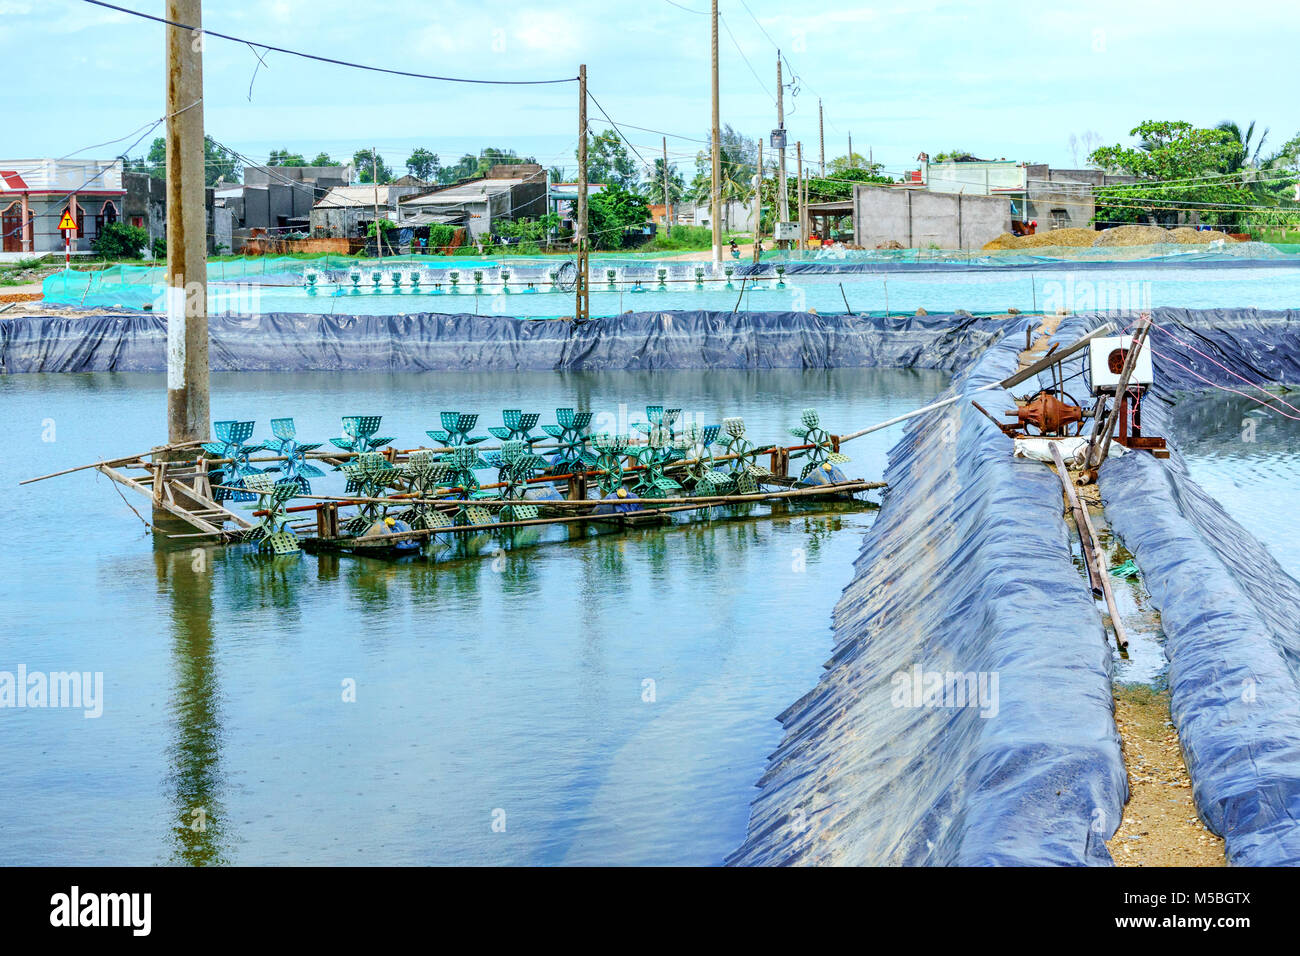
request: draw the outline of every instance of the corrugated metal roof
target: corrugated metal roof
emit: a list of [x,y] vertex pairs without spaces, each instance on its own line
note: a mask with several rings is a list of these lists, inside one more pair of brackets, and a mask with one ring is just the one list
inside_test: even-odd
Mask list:
[[521,178],[509,179],[481,179],[453,186],[428,194],[405,200],[401,205],[445,205],[477,201],[489,196],[508,191],[514,187],[532,181]]
[[[4,191],[27,190],[34,192],[70,192],[82,190],[100,192],[124,192],[121,163],[117,160],[71,159],[31,159],[27,160],[0,160],[0,169],[4,170]],[[23,185],[13,185],[15,179]]]

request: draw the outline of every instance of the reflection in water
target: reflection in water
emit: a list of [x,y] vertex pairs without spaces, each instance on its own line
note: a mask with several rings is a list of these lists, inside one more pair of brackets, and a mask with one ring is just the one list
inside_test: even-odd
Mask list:
[[171,597],[172,615],[174,684],[170,708],[175,722],[175,735],[171,748],[174,809],[172,864],[203,866],[229,862],[221,846],[227,825],[219,799],[221,788],[220,753],[221,734],[218,710],[219,689],[214,656],[213,631],[213,562],[224,557],[215,549],[199,547],[192,550],[166,550],[159,546],[154,555],[158,586]]
[[[830,614],[873,516],[865,512],[805,515],[786,505],[774,521],[717,513],[722,522],[603,533],[574,524],[501,539],[481,534],[434,555],[395,562],[326,554],[267,560],[240,548],[195,553],[157,551],[113,491],[86,475],[63,482],[22,488],[23,508],[0,513],[0,530],[25,559],[23,581],[43,610],[29,645],[50,660],[84,660],[86,630],[110,634],[116,621],[132,620],[140,641],[99,641],[116,704],[96,726],[113,735],[64,734],[52,723],[38,744],[0,733],[0,764],[19,767],[53,746],[79,776],[58,787],[63,801],[35,799],[51,790],[42,780],[10,779],[2,826],[33,859],[43,851],[20,835],[59,832],[71,811],[102,862],[208,864],[718,863],[742,839],[754,785],[781,733],[774,716],[815,683],[830,646]],[[583,405],[643,418],[646,403],[662,403],[713,421],[741,413],[755,439],[774,439],[813,405],[841,432],[932,402],[948,380],[943,373],[858,369],[833,372],[433,375],[214,375],[213,405],[223,418],[257,419],[259,439],[271,415],[296,415],[299,433],[313,441],[338,434],[340,413],[382,412],[385,432],[417,440],[445,408],[481,412],[486,427],[508,406],[553,415],[556,406]],[[8,451],[47,472],[156,441],[161,376],[0,377],[0,402],[16,421],[59,420],[59,443],[41,445],[38,430],[12,429]],[[851,473],[876,478],[901,428],[855,441]],[[73,511],[101,515],[72,538],[47,534]],[[125,767],[101,800],[86,796],[106,764]],[[508,810],[508,832],[490,830],[492,809]],[[351,703],[340,699],[340,681],[355,678],[359,691]],[[342,474],[330,472],[319,490],[342,491]],[[649,679],[658,696],[642,698]]]
[[[1172,433],[1193,479],[1222,505],[1239,524],[1261,541],[1291,577],[1300,577],[1300,523],[1293,520],[1283,503],[1292,501],[1300,481],[1300,422],[1267,410],[1244,397],[1219,391],[1182,398],[1172,411]],[[1292,404],[1300,406],[1294,392],[1284,397]]]

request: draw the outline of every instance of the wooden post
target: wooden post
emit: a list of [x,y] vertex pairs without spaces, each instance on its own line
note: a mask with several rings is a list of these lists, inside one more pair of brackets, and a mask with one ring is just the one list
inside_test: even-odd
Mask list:
[[796,143],[797,161],[796,194],[796,200],[800,233],[798,243],[798,248],[801,253],[806,252],[805,218],[804,172],[802,154],[802,141]]
[[668,155],[665,135],[662,139],[663,161],[663,179],[666,235],[671,238],[672,230],[672,204],[670,192],[670,181]]
[[[786,164],[786,151],[783,143],[778,152],[778,221],[785,222],[789,220],[788,188]],[[777,55],[777,95],[778,129],[784,132],[784,120],[782,66],[781,54],[778,48]],[[777,244],[783,250],[788,248],[786,241],[782,241]]]
[[[208,439],[209,431],[209,373],[206,274],[205,153],[203,118],[202,34],[171,25],[166,26],[166,78],[167,316],[168,441],[174,443]],[[166,19],[200,30],[201,26],[201,0],[166,0]]]
[[1051,442],[1049,446],[1074,517],[1076,526],[1080,537],[1081,547],[1094,595],[1104,597],[1110,614],[1117,647],[1122,650],[1128,647],[1127,635],[1117,607],[1096,534],[1085,507],[1079,499],[1067,467],[1062,457],[1057,443]]
[[825,178],[825,160],[824,137],[824,117],[822,100],[819,98],[818,104],[819,108],[819,173],[820,177]]
[[760,134],[757,147],[757,172],[755,186],[754,238],[753,243],[753,263],[758,264],[761,258],[761,246],[762,232],[761,225],[762,203],[762,189],[764,177],[763,162],[763,138]]
[[377,149],[372,146],[372,178],[374,190],[374,223],[376,242],[377,257],[383,259],[383,241],[379,213],[379,192],[377,158]]
[[577,277],[575,285],[575,322],[585,322],[589,317],[589,267],[587,257],[587,199],[588,177],[587,138],[587,73],[585,63],[579,67],[579,129],[578,152],[578,193],[576,207],[575,238],[577,246]]
[[1140,318],[1133,335],[1115,391],[1115,406],[1105,420],[1104,426],[1100,432],[1095,430],[1088,446],[1088,455],[1085,463],[1090,477],[1095,478],[1095,474],[1107,457],[1117,422],[1126,405],[1123,399],[1139,355],[1150,330],[1150,316],[1144,313]]
[[711,202],[713,262],[717,265],[722,262],[721,203],[720,105],[719,82],[719,17],[717,0],[712,0],[711,9],[712,30],[711,35],[712,67],[711,79],[712,113]]

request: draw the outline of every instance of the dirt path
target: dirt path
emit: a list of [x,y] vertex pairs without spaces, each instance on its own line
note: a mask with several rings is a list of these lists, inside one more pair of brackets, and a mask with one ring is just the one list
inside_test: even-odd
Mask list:
[[1217,867],[1226,865],[1223,840],[1208,831],[1200,820],[1193,803],[1191,786],[1178,737],[1170,718],[1168,693],[1143,685],[1115,685],[1116,724],[1121,736],[1123,757],[1127,769],[1130,793],[1119,829],[1107,845],[1117,866],[1192,866]]

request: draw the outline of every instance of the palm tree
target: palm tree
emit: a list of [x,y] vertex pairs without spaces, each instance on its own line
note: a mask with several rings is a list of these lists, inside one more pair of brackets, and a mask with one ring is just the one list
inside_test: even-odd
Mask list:
[[1228,141],[1237,148],[1229,160],[1225,172],[1232,173],[1238,172],[1248,167],[1258,168],[1263,147],[1269,133],[1269,128],[1264,128],[1257,142],[1253,140],[1256,125],[1256,121],[1251,121],[1243,133],[1242,128],[1234,121],[1226,120],[1216,125],[1216,129],[1227,134]]

